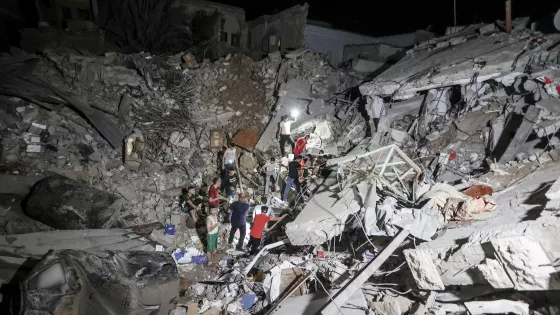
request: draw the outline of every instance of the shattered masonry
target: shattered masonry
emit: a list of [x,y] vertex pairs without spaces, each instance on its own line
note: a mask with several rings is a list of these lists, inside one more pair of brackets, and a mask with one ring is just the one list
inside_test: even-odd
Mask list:
[[[0,227],[0,278],[4,286],[20,282],[26,312],[65,313],[70,304],[85,313],[97,306],[109,312],[136,312],[140,314],[338,314],[365,314],[401,314],[492,313],[497,309],[519,314],[558,314],[559,275],[560,145],[560,33],[546,34],[529,30],[529,18],[514,19],[512,34],[502,32],[502,22],[470,25],[410,47],[401,60],[373,78],[344,67],[331,67],[322,56],[302,47],[282,55],[278,51],[257,62],[239,53],[211,61],[188,53],[166,56],[109,53],[96,57],[63,54],[51,49],[32,55],[13,48],[11,54],[1,54],[0,91]],[[219,228],[219,260],[207,266],[205,212],[195,219],[178,208],[182,189],[193,184],[204,193],[217,173],[217,152],[230,140],[238,147],[240,189],[253,201],[245,241],[237,234],[234,241],[248,243],[253,217],[265,204],[270,207],[269,215],[287,217],[266,227],[260,253],[254,257],[226,247],[231,225],[224,221]],[[288,203],[280,201],[289,160],[279,154],[277,132],[282,116],[300,114],[292,126],[292,136],[310,135],[306,153],[324,158],[319,173],[309,164],[303,197],[290,190]],[[277,191],[266,196],[260,169],[271,156],[279,160]],[[94,299],[84,299],[94,292],[105,292]]]

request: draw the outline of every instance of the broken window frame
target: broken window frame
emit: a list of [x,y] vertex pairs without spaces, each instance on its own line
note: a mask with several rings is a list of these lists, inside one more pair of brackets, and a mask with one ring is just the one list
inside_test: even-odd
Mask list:
[[228,33],[223,31],[220,31],[220,42],[224,42],[227,43],[228,41]]
[[351,187],[365,180],[372,179],[376,179],[378,184],[394,193],[397,197],[410,202],[416,202],[416,188],[420,178],[423,173],[420,167],[413,162],[397,145],[393,144],[368,152],[362,154],[338,158],[327,161],[326,167],[338,166],[338,173],[341,179],[339,182],[341,188]]
[[231,34],[231,46],[236,47],[240,47],[240,34]]

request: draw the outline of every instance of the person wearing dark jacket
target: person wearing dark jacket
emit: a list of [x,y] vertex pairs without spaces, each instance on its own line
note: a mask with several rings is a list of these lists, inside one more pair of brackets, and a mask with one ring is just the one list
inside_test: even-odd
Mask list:
[[242,251],[246,233],[246,216],[249,210],[250,206],[246,199],[245,194],[239,194],[238,200],[233,202],[229,207],[228,211],[231,215],[231,229],[228,242],[230,246],[233,244],[235,233],[239,230],[240,234],[238,242],[236,248],[238,251]]
[[295,186],[299,197],[301,191],[301,187],[299,179],[301,175],[302,171],[301,163],[302,157],[298,155],[288,165],[288,175],[286,179],[286,184],[283,196],[283,200],[286,201],[290,190],[292,186]]

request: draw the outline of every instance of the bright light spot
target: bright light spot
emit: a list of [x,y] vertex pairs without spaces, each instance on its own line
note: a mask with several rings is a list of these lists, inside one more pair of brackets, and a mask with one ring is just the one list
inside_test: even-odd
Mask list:
[[294,108],[291,112],[291,116],[294,118],[297,118],[298,117],[300,113],[299,114],[299,110],[295,109]]

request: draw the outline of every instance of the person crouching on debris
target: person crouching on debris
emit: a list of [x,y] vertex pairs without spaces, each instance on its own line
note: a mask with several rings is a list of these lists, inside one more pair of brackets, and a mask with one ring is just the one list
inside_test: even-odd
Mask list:
[[221,181],[219,177],[217,177],[213,179],[213,183],[210,187],[208,191],[208,205],[210,209],[213,208],[218,208],[220,201],[220,200],[225,201],[228,199],[224,197],[219,194],[219,190],[221,185]]
[[261,168],[261,172],[265,174],[265,196],[268,196],[270,191],[270,187],[272,186],[272,192],[276,192],[277,180],[277,165],[276,161],[274,157],[271,157],[269,161]]
[[286,115],[282,117],[282,121],[280,123],[279,134],[279,138],[281,153],[283,157],[285,154],[285,142],[289,142],[293,151],[295,144],[291,136],[291,125],[295,120],[291,117],[288,115]]
[[207,247],[208,265],[211,266],[217,259],[218,236],[219,224],[217,216],[217,206],[209,209],[210,212],[206,219],[207,235]]
[[253,255],[257,253],[259,247],[260,247],[263,231],[267,223],[271,221],[280,221],[288,215],[286,214],[280,217],[272,217],[268,216],[267,211],[268,213],[268,207],[264,206],[261,209],[261,213],[256,215],[254,219],[252,227],[250,233],[250,240],[248,246],[250,249],[250,254]]
[[288,175],[286,179],[286,185],[284,191],[283,197],[282,201],[287,201],[288,194],[291,189],[294,184],[299,197],[301,191],[301,187],[299,179],[302,173],[302,167],[301,165],[302,157],[298,155],[288,165]]
[[233,143],[230,143],[228,148],[225,151],[222,160],[222,170],[238,169],[237,160],[237,154],[235,146]]
[[195,186],[190,186],[186,189],[181,190],[183,193],[180,198],[180,206],[183,212],[189,214],[195,222],[197,220],[196,217],[196,213],[201,207],[201,203],[197,206],[193,203],[195,198],[195,194],[196,188]]
[[301,155],[303,158],[306,154],[306,147],[310,136],[309,135],[305,135],[305,136],[298,138],[295,144],[294,150],[293,151],[294,155]]
[[236,250],[241,251],[243,250],[243,245],[246,233],[246,216],[249,210],[250,206],[246,199],[245,195],[242,192],[239,196],[238,200],[233,202],[228,209],[228,213],[231,213],[231,228],[228,243],[232,247],[235,234],[238,229],[240,233],[238,244],[237,242]]

